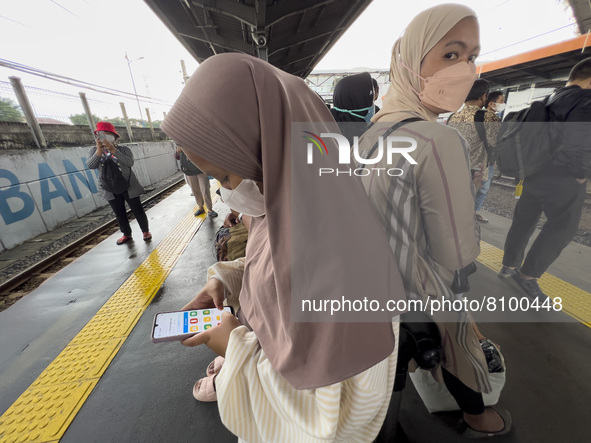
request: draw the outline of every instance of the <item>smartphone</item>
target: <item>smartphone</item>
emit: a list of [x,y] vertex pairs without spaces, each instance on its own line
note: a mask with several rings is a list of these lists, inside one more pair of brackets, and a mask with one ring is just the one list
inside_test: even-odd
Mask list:
[[97,131],[96,136],[97,140],[106,140],[106,136],[104,131]]
[[196,310],[169,312],[155,314],[151,337],[153,343],[182,340],[197,334],[220,324],[223,311],[228,312],[234,315],[233,308],[228,306],[221,310],[214,308]]

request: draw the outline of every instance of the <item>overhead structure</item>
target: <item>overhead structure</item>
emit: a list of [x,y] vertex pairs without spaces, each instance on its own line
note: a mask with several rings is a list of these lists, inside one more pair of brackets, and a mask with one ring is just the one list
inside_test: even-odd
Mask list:
[[345,31],[365,9],[372,0],[144,0],[199,63],[212,55],[228,52],[240,52],[256,56],[289,73],[305,78]]
[[481,78],[488,80],[493,87],[503,87],[508,88],[534,84],[538,87],[555,87],[563,84],[573,66],[578,62],[591,56],[591,36],[587,34],[553,45],[541,48],[496,61],[486,63],[478,66],[477,71]]

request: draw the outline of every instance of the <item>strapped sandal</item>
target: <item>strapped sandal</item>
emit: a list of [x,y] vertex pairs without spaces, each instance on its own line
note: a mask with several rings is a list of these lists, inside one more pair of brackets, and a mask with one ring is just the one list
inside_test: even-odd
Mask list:
[[193,395],[196,400],[203,402],[213,402],[217,401],[217,394],[215,388],[214,380],[216,375],[206,377],[199,380],[195,383],[193,390]]
[[208,376],[212,376],[216,375],[221,371],[222,367],[223,364],[225,360],[224,357],[218,356],[209,364],[206,371],[206,375]]
[[504,423],[504,426],[502,430],[492,432],[482,431],[478,431],[472,428],[471,428],[462,418],[458,424],[458,429],[461,434],[465,437],[471,439],[476,439],[487,438],[506,434],[511,430],[512,420],[510,413],[506,410],[500,408],[490,407],[499,414]]

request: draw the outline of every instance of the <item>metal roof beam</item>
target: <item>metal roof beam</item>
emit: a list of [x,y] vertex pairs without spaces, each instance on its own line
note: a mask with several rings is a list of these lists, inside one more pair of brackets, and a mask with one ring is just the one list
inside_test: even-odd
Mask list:
[[197,36],[193,34],[181,32],[179,30],[178,35],[183,37],[192,39],[196,40],[215,46],[228,50],[241,52],[253,55],[253,50],[252,46],[248,44],[241,40],[231,40],[219,37],[218,35],[214,36],[205,37]]
[[[324,29],[333,29],[329,26],[318,29],[313,29],[306,32],[294,35],[287,39],[275,43],[281,46],[277,48],[268,56],[272,56],[277,53],[293,46],[296,46],[325,36],[332,35],[334,31],[327,31]],[[340,27],[335,30],[340,32]]]
[[290,1],[283,1],[271,6],[267,7],[267,16],[268,22],[266,25],[267,28],[285,19],[294,15],[298,15],[319,7],[327,5],[336,1],[337,0],[326,0],[322,1],[314,0],[299,0],[297,1],[294,0]]
[[256,17],[255,8],[235,1],[223,0],[191,0],[191,3],[196,6],[207,10],[211,12],[227,16],[235,19],[246,24],[256,28]]

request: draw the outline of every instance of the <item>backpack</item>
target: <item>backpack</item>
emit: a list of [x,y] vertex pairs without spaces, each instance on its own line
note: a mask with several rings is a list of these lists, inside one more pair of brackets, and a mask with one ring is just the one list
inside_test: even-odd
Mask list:
[[483,142],[487,155],[488,165],[492,165],[495,161],[495,157],[496,153],[494,147],[489,145],[486,135],[485,125],[484,124],[485,110],[478,110],[474,116],[475,128],[481,141]]
[[516,178],[521,180],[538,172],[551,161],[555,153],[560,147],[553,141],[557,120],[549,108],[552,99],[548,97],[542,101],[533,102],[530,107],[517,112],[510,113],[505,117],[498,135],[496,147],[497,165],[503,175]]
[[124,177],[117,163],[110,157],[103,163],[100,175],[100,185],[104,190],[113,194],[123,194],[129,187],[129,183],[131,175],[131,169],[127,181]]
[[202,173],[202,171],[190,161],[186,155],[182,150],[180,153],[180,166],[183,173],[190,176],[194,175],[198,175]]

